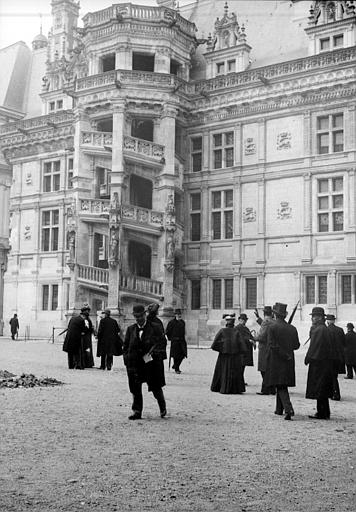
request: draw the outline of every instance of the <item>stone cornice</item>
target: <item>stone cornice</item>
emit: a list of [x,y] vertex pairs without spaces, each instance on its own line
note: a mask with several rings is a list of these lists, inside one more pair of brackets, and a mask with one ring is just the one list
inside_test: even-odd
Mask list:
[[18,133],[18,136],[23,136],[22,133],[18,129],[26,131],[33,129],[47,128],[48,126],[55,127],[52,125],[58,125],[66,123],[72,123],[74,120],[74,115],[72,110],[66,110],[60,112],[41,116],[28,119],[20,121],[9,123],[0,126],[0,138],[4,135],[14,134]]

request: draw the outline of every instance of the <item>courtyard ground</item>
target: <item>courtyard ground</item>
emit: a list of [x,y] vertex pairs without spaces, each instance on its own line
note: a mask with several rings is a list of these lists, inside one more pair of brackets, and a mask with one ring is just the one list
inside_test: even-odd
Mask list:
[[340,380],[342,402],[331,402],[331,421],[310,420],[307,415],[315,413],[315,402],[304,398],[307,368],[303,364],[305,348],[296,353],[297,387],[290,392],[296,414],[292,422],[274,415],[274,397],[255,395],[260,387],[260,377],[255,367],[246,369],[247,391],[244,395],[222,395],[210,392],[210,385],[217,354],[208,349],[190,348],[188,359],[183,362],[181,376],[166,369],[166,389],[168,416],[161,420],[155,401],[145,388],[143,420],[133,422],[128,421],[131,400],[122,358],[115,358],[113,372],[91,369],[83,371],[67,370],[66,356],[60,343],[13,341],[0,337],[0,370],[7,370],[15,374],[32,373],[39,377],[51,377],[64,382],[63,386],[48,388],[34,388],[0,389],[0,512],[20,512],[81,511],[88,512],[127,511],[204,512],[211,511],[244,512],[356,512],[356,380]]

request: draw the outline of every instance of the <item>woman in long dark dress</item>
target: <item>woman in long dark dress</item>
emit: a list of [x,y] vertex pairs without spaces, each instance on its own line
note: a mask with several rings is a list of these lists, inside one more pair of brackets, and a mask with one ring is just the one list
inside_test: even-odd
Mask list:
[[81,309],[81,313],[84,318],[85,325],[85,329],[82,338],[82,345],[84,353],[84,368],[90,368],[94,367],[94,361],[92,343],[92,335],[94,332],[93,324],[90,318],[90,306],[86,302]]
[[219,352],[211,385],[211,391],[226,394],[240,394],[245,392],[245,387],[243,375],[243,367],[242,363],[243,347],[238,331],[234,330],[235,314],[223,315],[226,322],[226,327],[219,330],[215,337],[211,349]]

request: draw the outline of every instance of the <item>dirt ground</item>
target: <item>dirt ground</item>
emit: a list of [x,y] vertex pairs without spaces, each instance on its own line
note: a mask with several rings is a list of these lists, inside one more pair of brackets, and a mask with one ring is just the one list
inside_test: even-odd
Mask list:
[[257,512],[355,512],[356,508],[356,406],[356,380],[340,380],[342,402],[331,402],[331,421],[310,420],[307,415],[315,412],[315,401],[304,399],[306,372],[303,362],[305,349],[297,352],[297,387],[290,391],[296,415],[290,422],[274,414],[274,397],[255,395],[260,386],[260,377],[255,366],[246,370],[247,392],[243,395],[222,395],[210,392],[210,384],[217,354],[207,349],[190,348],[188,359],[183,362],[181,376],[166,369],[166,393],[168,416],[161,420],[156,402],[145,387],[143,420],[128,422],[131,402],[122,358],[115,358],[113,372],[96,369],[80,371],[66,369],[66,356],[59,343],[13,341],[0,337],[0,369],[17,374],[24,372],[64,381],[65,385],[52,388],[0,389],[1,424],[0,429],[0,512],[18,512],[83,511],[87,512],[128,511],[203,512],[212,511]]

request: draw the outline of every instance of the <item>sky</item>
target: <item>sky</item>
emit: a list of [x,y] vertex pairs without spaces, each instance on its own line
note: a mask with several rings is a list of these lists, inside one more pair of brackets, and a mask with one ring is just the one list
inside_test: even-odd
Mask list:
[[[6,47],[18,41],[24,41],[31,49],[31,44],[35,36],[40,33],[41,22],[42,24],[42,33],[47,36],[52,24],[51,15],[51,0],[0,0],[0,48]],[[124,3],[123,1],[117,0],[80,0],[79,26],[82,25],[81,19],[86,13],[103,9],[117,3]],[[137,0],[130,3],[142,5],[157,5],[155,0]]]

